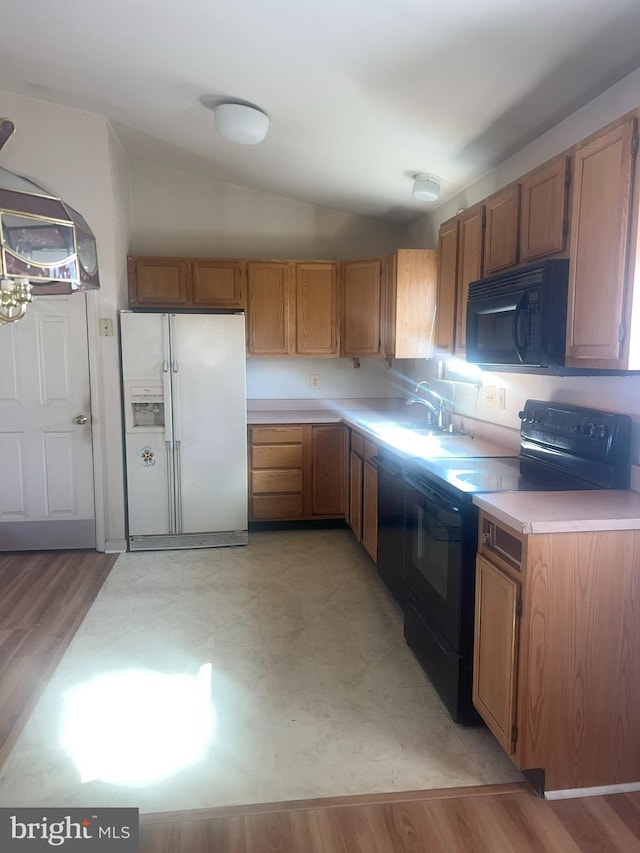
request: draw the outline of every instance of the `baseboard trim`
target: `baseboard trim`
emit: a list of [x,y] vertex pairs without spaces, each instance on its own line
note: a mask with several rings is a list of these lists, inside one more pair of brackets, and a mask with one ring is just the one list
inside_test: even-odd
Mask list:
[[115,539],[111,540],[106,540],[105,545],[105,553],[125,553],[127,550],[127,544],[125,539]]
[[577,798],[634,792],[640,791],[640,782],[634,782],[632,783],[625,783],[590,787],[586,788],[564,789],[552,791],[545,791],[544,795],[545,799],[552,800],[556,800]]

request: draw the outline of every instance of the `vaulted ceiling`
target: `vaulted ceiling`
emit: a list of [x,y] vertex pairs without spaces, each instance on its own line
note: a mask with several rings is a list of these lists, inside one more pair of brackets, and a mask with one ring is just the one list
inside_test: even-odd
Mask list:
[[[55,4],[2,0],[3,24],[0,34],[0,88],[108,116],[130,157],[403,225],[431,209],[411,196],[413,174],[426,171],[442,178],[441,202],[640,65],[640,3],[636,0],[300,0],[220,0],[206,3],[201,0],[56,0]],[[217,135],[211,104],[226,99],[248,101],[268,113],[272,123],[266,141],[254,146],[236,146]]]

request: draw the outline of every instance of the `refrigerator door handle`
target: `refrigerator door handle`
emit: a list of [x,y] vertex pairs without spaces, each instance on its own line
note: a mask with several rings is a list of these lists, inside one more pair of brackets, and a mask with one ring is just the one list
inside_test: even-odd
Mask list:
[[175,480],[175,494],[176,532],[182,533],[182,485],[181,462],[181,444],[180,440],[176,440],[175,445],[175,461],[176,465]]
[[168,315],[162,314],[162,338],[163,360],[163,374],[162,378],[163,386],[164,413],[165,433],[165,440],[167,444],[172,446],[173,442],[172,398],[171,377],[168,369],[170,361],[170,328]]
[[176,443],[181,440],[180,417],[181,406],[180,399],[180,387],[179,382],[180,378],[178,361],[176,356],[177,342],[177,337],[175,327],[175,315],[169,315],[169,324],[172,352],[172,371],[171,382],[172,404],[171,410],[172,414],[173,432],[173,439]]
[[172,442],[166,440],[167,462],[168,516],[169,520],[169,533],[176,533],[176,516],[175,483],[174,458],[173,447]]

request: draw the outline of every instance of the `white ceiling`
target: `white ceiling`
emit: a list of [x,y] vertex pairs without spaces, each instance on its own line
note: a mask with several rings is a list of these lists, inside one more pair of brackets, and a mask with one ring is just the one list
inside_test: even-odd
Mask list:
[[[46,3],[0,0],[0,88],[102,114],[110,119],[130,157],[338,209],[406,225],[434,207],[411,197],[412,176],[419,171],[442,177],[442,202],[494,165],[640,65],[640,0],[305,0],[99,0],[58,0]],[[257,146],[237,146],[216,135],[213,113],[202,104],[230,98],[253,102],[270,115],[272,125],[265,141]]]

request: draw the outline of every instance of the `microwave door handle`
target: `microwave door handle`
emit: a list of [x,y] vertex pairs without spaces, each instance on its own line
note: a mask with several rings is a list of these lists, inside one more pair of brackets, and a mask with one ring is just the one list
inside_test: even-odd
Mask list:
[[516,307],[513,319],[512,332],[515,351],[518,358],[521,363],[525,363],[526,350],[520,342],[519,336],[520,326],[520,318],[526,309],[525,304],[527,297],[527,293],[524,292]]

